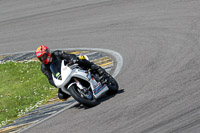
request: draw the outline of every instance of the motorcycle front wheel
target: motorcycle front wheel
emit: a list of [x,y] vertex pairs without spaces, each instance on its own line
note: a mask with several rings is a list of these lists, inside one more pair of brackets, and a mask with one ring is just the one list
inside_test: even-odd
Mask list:
[[77,101],[85,106],[90,107],[92,107],[98,105],[99,103],[93,96],[91,92],[92,98],[90,99],[88,99],[83,96],[78,90],[79,89],[76,85],[72,85],[69,89],[69,91],[72,97]]

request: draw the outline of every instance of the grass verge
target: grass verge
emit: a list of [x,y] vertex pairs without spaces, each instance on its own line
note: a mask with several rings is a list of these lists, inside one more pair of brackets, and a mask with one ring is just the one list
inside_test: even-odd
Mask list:
[[48,83],[48,79],[42,73],[40,69],[41,64],[39,63],[41,62],[31,61],[27,61],[19,62],[9,61],[7,62],[1,62],[0,65],[0,78],[1,76],[0,85],[0,127],[5,126],[5,125],[10,123],[14,120],[24,115],[25,113],[30,111],[36,108],[40,105],[46,102],[57,94],[57,90]]

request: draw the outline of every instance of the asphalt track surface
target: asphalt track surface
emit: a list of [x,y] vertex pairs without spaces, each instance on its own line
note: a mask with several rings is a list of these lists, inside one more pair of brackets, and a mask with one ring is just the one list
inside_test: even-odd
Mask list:
[[33,133],[52,133],[56,132],[73,133],[154,133],[200,133],[200,127],[200,51],[200,0],[75,0],[10,0],[0,0],[0,54],[34,50],[40,44],[46,44],[51,48],[55,49],[60,48],[82,48],[87,47],[109,49],[116,51],[122,55],[124,63],[123,67],[117,77],[120,87],[120,92],[115,96],[102,99],[102,103],[96,107],[90,108],[85,108],[79,105],[65,111],[41,124],[30,129],[24,132]]

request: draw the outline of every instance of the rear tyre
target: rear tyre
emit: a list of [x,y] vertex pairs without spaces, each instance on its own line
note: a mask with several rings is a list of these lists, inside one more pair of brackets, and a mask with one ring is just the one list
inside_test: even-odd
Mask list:
[[83,94],[80,94],[79,90],[78,92],[78,87],[76,85],[72,85],[69,89],[69,91],[71,95],[75,100],[84,105],[88,107],[92,107],[98,105],[99,103],[94,97],[91,99],[86,99],[86,98],[81,95]]
[[107,78],[106,78],[108,83],[105,84],[107,85],[109,89],[106,94],[109,95],[113,95],[117,93],[118,93],[118,91],[119,87],[117,82],[111,75],[107,73],[106,76],[107,74]]

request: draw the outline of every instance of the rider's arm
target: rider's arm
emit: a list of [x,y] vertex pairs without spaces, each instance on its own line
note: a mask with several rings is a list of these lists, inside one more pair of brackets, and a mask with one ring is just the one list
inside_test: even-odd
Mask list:
[[46,77],[48,78],[49,82],[52,86],[56,87],[53,80],[52,75],[52,73],[46,69],[46,68],[42,63],[41,70]]
[[55,53],[55,55],[59,56],[61,59],[65,59],[66,60],[70,63],[71,62],[72,63],[76,63],[80,65],[81,66],[83,66],[87,68],[91,68],[91,65],[95,64],[87,60],[83,60],[78,58],[75,54],[68,54],[63,51],[61,51],[57,50]]
[[90,60],[82,59],[78,58],[75,54],[67,54],[63,52],[62,57],[65,58],[70,58],[70,60],[72,63],[76,63],[80,65],[81,66],[88,68],[91,68],[91,65],[94,65],[94,63],[89,61]]
[[64,59],[73,60],[77,60],[77,56],[74,54],[68,54],[64,52],[62,54],[62,58]]
[[68,54],[63,51],[57,50],[56,52],[55,50],[55,55],[60,57],[60,59],[65,60],[72,63],[76,63],[78,61],[78,57],[74,54]]

